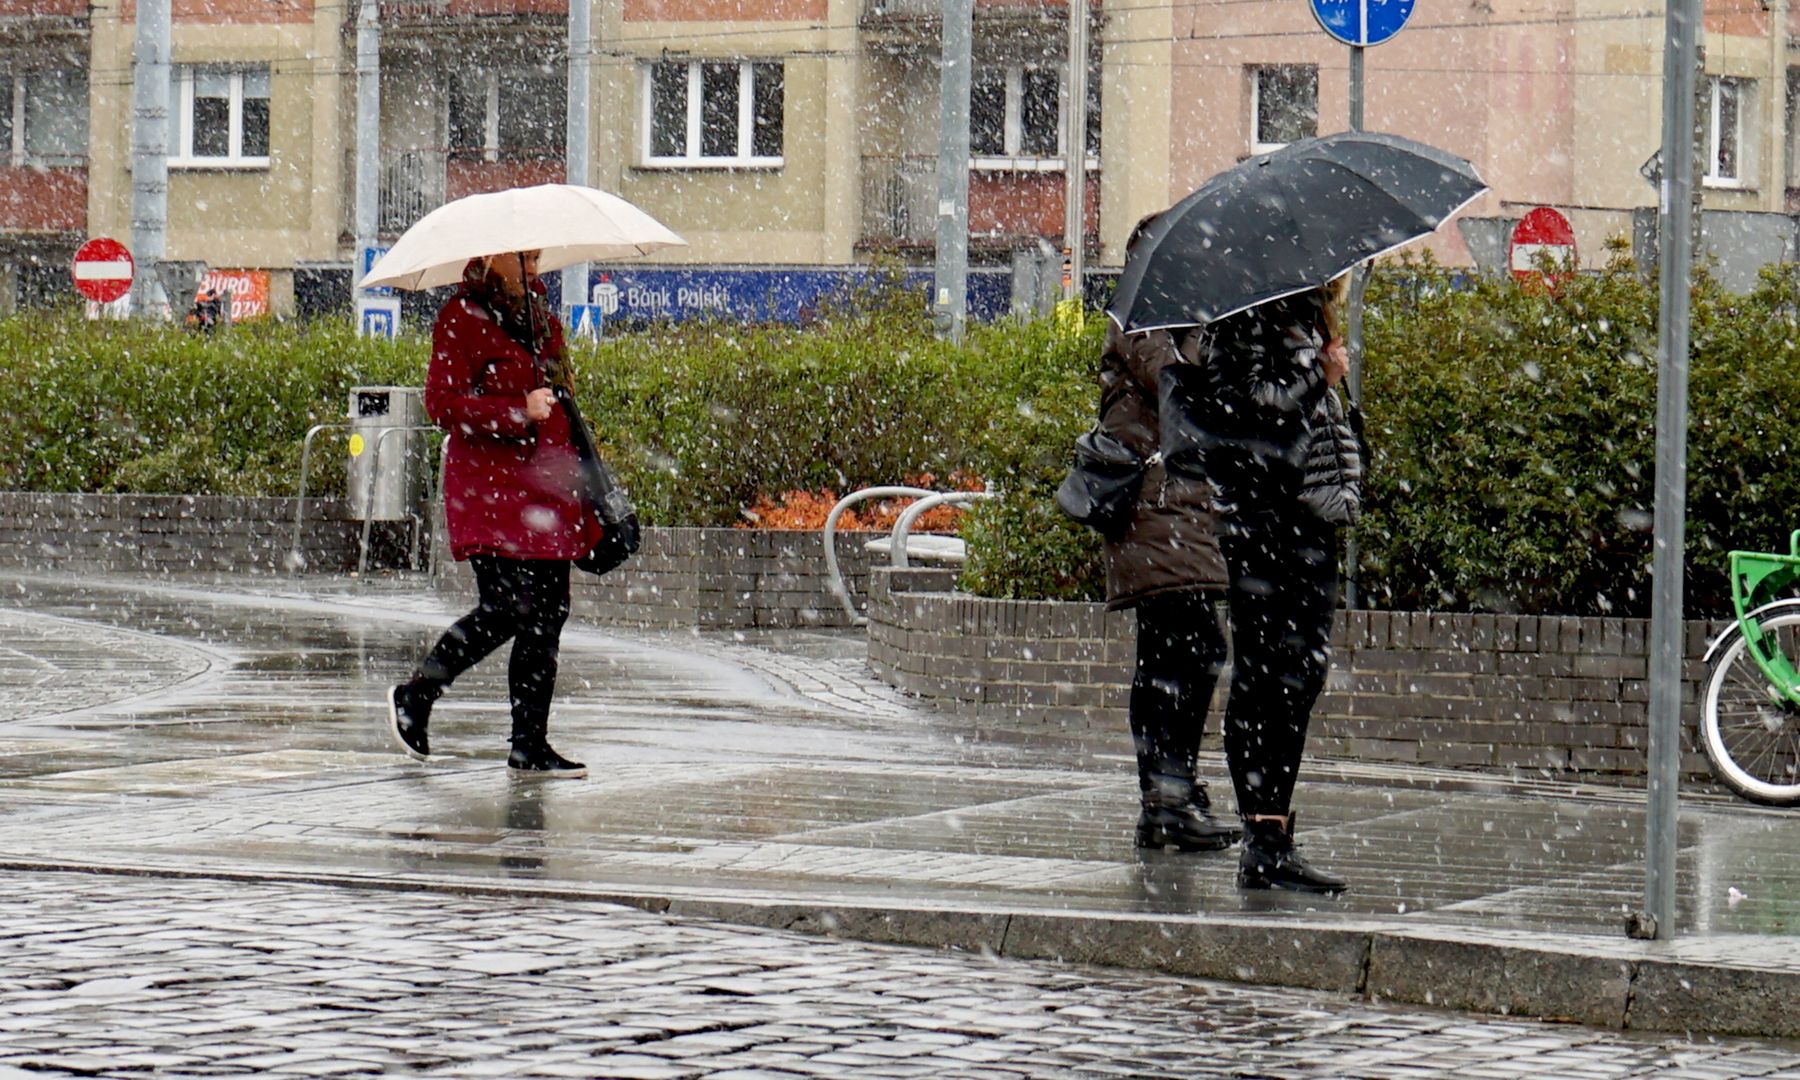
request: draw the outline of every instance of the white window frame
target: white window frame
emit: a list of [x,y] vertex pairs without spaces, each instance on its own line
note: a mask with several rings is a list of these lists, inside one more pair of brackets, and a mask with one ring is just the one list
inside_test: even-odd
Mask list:
[[[760,156],[742,151],[754,148],[755,119],[754,72],[757,64],[773,64],[782,66],[785,88],[786,66],[783,58],[752,58],[710,57],[681,60],[648,60],[639,65],[639,90],[641,123],[640,164],[647,168],[708,169],[774,169],[784,166],[787,136],[784,116],[782,137],[783,155]],[[738,154],[733,156],[701,156],[702,69],[705,64],[735,64],[738,69]],[[688,152],[678,156],[658,156],[654,154],[654,70],[658,63],[686,63],[688,79],[686,128],[683,142]]]
[[[244,94],[244,75],[260,72],[271,79],[270,101],[273,97],[272,71],[267,65],[226,69],[197,64],[174,65],[172,112],[176,120],[174,144],[167,165],[172,168],[237,169],[266,169],[272,164],[270,155],[247,156],[242,153]],[[228,150],[225,156],[197,156],[193,153],[195,76],[202,71],[226,76],[229,80]],[[273,144],[273,118],[271,109],[271,151]]]
[[[28,123],[26,106],[29,96],[28,83],[35,77],[44,74],[44,69],[33,68],[4,72],[9,90],[6,101],[0,104],[11,116],[11,138],[9,144],[0,148],[0,161],[13,167],[34,166],[72,166],[86,164],[87,156],[84,149],[82,153],[49,155],[32,153],[27,144]],[[79,106],[85,109],[88,105],[84,100]]]
[[[1249,120],[1250,124],[1250,152],[1252,156],[1274,151],[1290,144],[1286,142],[1267,142],[1260,139],[1262,133],[1260,128],[1262,84],[1261,74],[1265,71],[1271,71],[1287,68],[1313,68],[1315,72],[1315,89],[1317,85],[1316,76],[1316,65],[1302,64],[1254,64],[1249,66],[1250,102]],[[1318,116],[1318,101],[1316,95],[1313,104],[1314,116]]]
[[[1068,121],[1068,82],[1066,65],[1062,63],[1030,63],[1009,62],[982,64],[987,68],[1005,68],[1005,91],[1003,147],[1005,152],[999,155],[971,155],[970,168],[977,170],[1024,172],[1062,172],[1066,166],[1066,145]],[[1023,92],[1024,74],[1027,69],[1054,71],[1057,79],[1056,152],[1050,156],[1026,156],[1019,153],[1023,140]],[[1097,166],[1097,159],[1088,155],[1089,168]]]
[[[1745,129],[1751,126],[1756,83],[1755,79],[1718,75],[1708,75],[1705,122],[1706,144],[1706,169],[1702,181],[1705,187],[1742,190],[1755,187],[1755,170],[1749,159],[1750,145],[1745,136]],[[1735,89],[1737,105],[1734,129],[1731,133],[1738,176],[1725,176],[1718,172],[1719,153],[1723,139],[1719,121],[1722,95],[1720,91],[1728,83]]]
[[[554,73],[535,75],[530,68],[484,68],[471,72],[472,80],[478,83],[482,110],[480,147],[449,147],[449,95],[454,93],[454,88],[447,88],[445,115],[445,144],[450,153],[462,160],[479,160],[485,163],[522,159],[509,155],[521,149],[501,147],[501,97],[499,92],[502,78],[537,77],[547,81]],[[557,154],[566,154],[566,148],[555,146],[523,148],[527,151],[553,151]]]

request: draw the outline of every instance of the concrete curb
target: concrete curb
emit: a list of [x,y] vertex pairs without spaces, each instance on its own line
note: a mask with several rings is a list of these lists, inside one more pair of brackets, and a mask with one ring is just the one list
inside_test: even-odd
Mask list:
[[1142,915],[1083,911],[1053,912],[932,906],[898,907],[777,897],[725,897],[695,892],[618,890],[599,885],[482,882],[437,878],[69,863],[0,858],[0,871],[81,873],[268,884],[309,884],[343,888],[618,904],[654,913],[875,943],[954,949],[1004,958],[1153,971],[1175,976],[1354,995],[1372,1001],[1573,1022],[1613,1029],[1780,1038],[1800,1038],[1800,967],[1764,967],[1683,957],[1668,943],[1484,928],[1402,927],[1376,920],[1317,922],[1284,917]]

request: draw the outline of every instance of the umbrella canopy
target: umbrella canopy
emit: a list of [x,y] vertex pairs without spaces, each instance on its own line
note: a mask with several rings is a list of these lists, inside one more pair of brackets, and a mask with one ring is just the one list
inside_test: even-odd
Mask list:
[[639,208],[612,193],[577,185],[549,184],[463,197],[433,210],[411,226],[371,268],[360,287],[390,286],[405,289],[426,289],[458,282],[469,259],[518,251],[540,250],[539,273],[545,273],[583,262],[635,256],[670,246],[685,246],[685,241]]
[[1349,132],[1302,140],[1265,155],[1256,156],[1215,177],[1155,219],[1128,258],[1108,314],[1125,330],[1138,331],[1204,324],[1264,302],[1315,287],[1360,263],[1429,234],[1487,188],[1469,162],[1412,140],[1388,134]]

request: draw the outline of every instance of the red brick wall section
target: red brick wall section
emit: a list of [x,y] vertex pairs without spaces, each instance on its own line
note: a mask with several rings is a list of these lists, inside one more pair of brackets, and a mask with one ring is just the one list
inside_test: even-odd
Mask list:
[[[1024,173],[977,170],[971,172],[969,196],[970,232],[975,235],[1018,236],[1035,235],[1061,237],[1064,231],[1066,183],[1062,172]],[[1097,235],[1099,218],[1099,182],[1097,174],[1089,174],[1084,205],[1085,227],[1089,235]]]
[[755,22],[823,21],[828,15],[828,0],[624,0],[624,21]]
[[453,200],[468,195],[503,190],[515,187],[565,182],[567,173],[566,164],[560,160],[507,161],[492,162],[457,160],[453,159],[447,164],[446,187],[446,200]]
[[27,231],[59,231],[86,232],[87,179],[85,167],[39,169],[41,168],[0,166],[0,229]]

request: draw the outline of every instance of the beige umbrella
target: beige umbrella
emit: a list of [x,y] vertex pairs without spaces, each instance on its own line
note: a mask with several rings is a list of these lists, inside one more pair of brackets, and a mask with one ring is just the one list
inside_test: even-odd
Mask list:
[[415,291],[457,283],[469,259],[518,251],[540,250],[538,269],[541,274],[580,263],[643,255],[665,247],[684,246],[687,242],[640,209],[614,194],[585,186],[549,184],[463,197],[433,210],[411,226],[371,268],[360,287],[390,286]]

